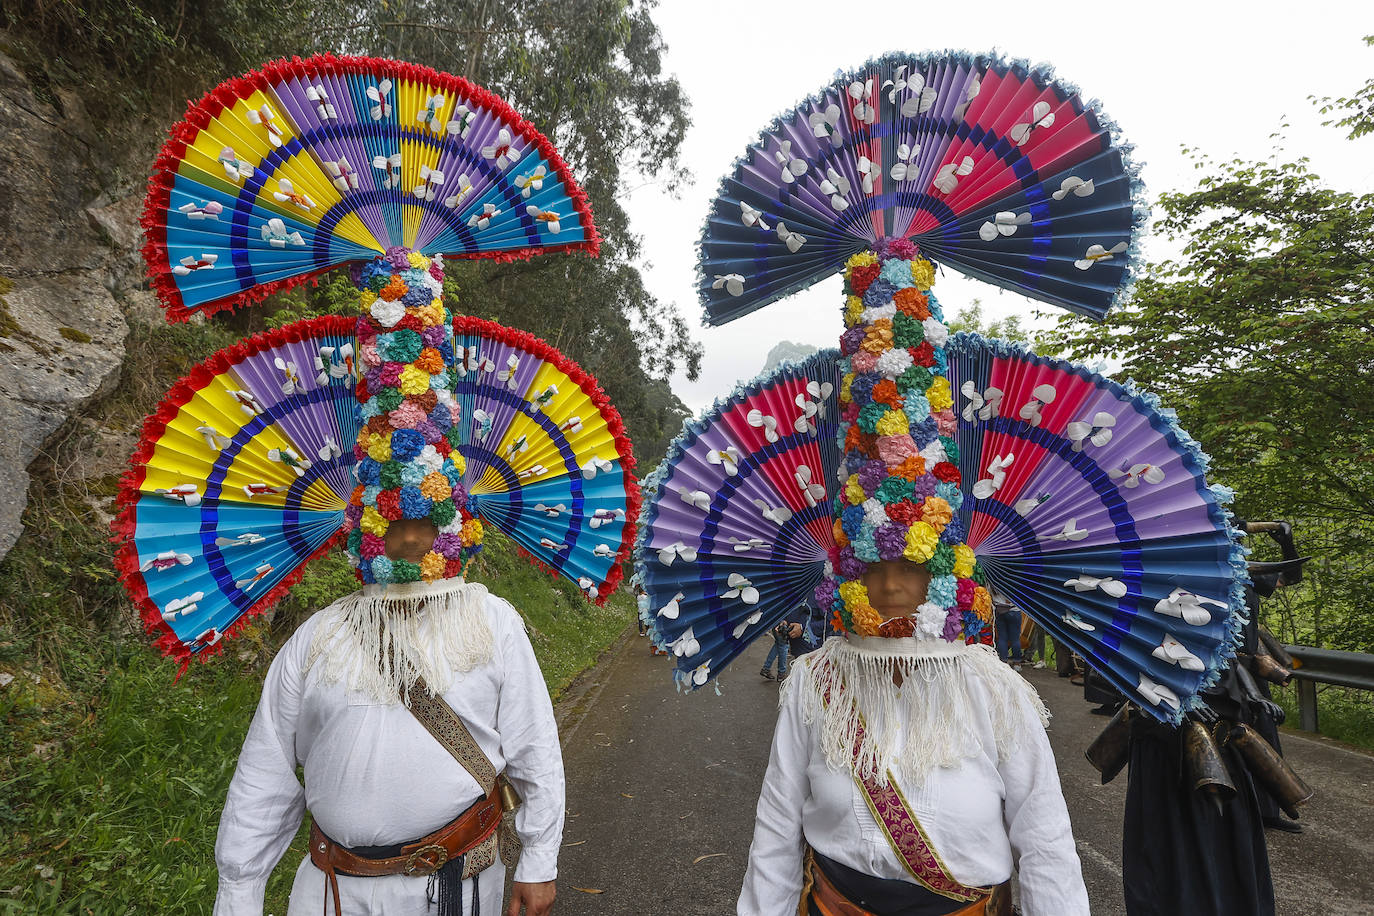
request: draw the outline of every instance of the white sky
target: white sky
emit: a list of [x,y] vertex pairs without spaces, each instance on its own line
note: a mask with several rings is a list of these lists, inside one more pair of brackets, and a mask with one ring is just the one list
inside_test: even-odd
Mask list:
[[[1362,35],[1374,33],[1374,2],[1227,2],[1203,0],[1109,4],[1004,2],[849,5],[843,2],[722,0],[664,0],[654,15],[669,49],[664,68],[678,77],[692,104],[692,122],[681,155],[694,180],[673,200],[651,184],[623,195],[634,228],[644,239],[646,283],[655,295],[682,308],[705,350],[701,378],[692,384],[679,373],[672,388],[694,412],[760,371],[768,350],[780,339],[833,347],[841,330],[839,277],[717,329],[701,326],[695,288],[695,243],[719,181],[767,122],[831,81],[835,74],[886,52],[950,48],[987,51],[1051,63],[1088,98],[1097,97],[1134,147],[1148,192],[1191,188],[1195,172],[1180,150],[1184,143],[1217,158],[1263,159],[1273,152],[1272,135],[1286,119],[1286,158],[1309,157],[1313,171],[1332,187],[1364,192],[1374,187],[1374,137],[1348,142],[1343,133],[1327,127],[1307,96],[1349,96],[1374,74],[1374,49],[1363,45]],[[949,316],[978,296],[988,317],[1052,309],[945,270],[934,287]],[[1165,246],[1146,236],[1145,256],[1162,256]]]

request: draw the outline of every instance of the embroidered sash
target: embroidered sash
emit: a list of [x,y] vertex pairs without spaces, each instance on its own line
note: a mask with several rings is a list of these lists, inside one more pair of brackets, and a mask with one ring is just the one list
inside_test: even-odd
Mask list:
[[[857,766],[859,750],[866,730],[861,714],[856,733],[852,771],[869,810],[882,829],[894,853],[906,870],[919,884],[933,892],[960,902],[971,902],[990,897],[994,888],[967,887],[952,877],[900,790],[892,773],[887,773],[887,785],[880,785],[875,778],[860,777]],[[828,688],[823,695],[823,700],[828,706],[830,698]]]

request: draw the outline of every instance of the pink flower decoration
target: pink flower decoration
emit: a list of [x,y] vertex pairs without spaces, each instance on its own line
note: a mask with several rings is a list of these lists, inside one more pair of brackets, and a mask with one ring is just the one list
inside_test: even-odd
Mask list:
[[962,609],[968,609],[972,607],[975,592],[977,585],[973,579],[959,579],[957,587],[956,598],[957,606]]
[[416,429],[421,423],[426,421],[426,414],[419,405],[407,400],[389,414],[389,424],[395,429]]
[[934,414],[938,431],[941,435],[954,437],[957,427],[957,420],[952,410],[947,408]]
[[865,374],[874,371],[878,360],[878,355],[866,350],[860,350],[851,358],[853,371],[857,374]]
[[383,366],[379,375],[379,381],[381,385],[393,387],[399,384],[401,370],[404,368],[403,364],[392,362],[388,362]]
[[385,551],[385,543],[384,539],[375,535],[365,532],[362,537],[360,552],[362,557],[369,559],[384,555]]
[[361,359],[364,365],[371,367],[379,366],[381,363],[381,358],[375,342],[361,345],[360,350]]
[[906,457],[919,455],[919,450],[909,435],[879,437],[877,441],[877,448],[879,456],[888,467],[894,467],[902,462]]

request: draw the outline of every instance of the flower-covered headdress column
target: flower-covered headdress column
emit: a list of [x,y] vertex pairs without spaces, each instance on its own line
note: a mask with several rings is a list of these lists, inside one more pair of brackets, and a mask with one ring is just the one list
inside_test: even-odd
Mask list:
[[[992,603],[956,512],[962,503],[953,403],[944,348],[948,334],[938,302],[930,291],[934,271],[909,239],[896,238],[850,258],[846,265],[845,331],[840,340],[842,381],[839,396],[842,411],[838,434],[843,455],[835,501],[835,544],[815,596],[821,607],[832,612],[835,628],[862,635],[909,636],[950,641],[992,642]],[[927,599],[910,617],[883,621],[871,604],[862,578],[871,563],[898,560],[920,563],[931,575]]]
[[[442,302],[443,268],[440,256],[430,258],[403,247],[392,247],[386,255],[362,266],[355,280],[361,292],[356,344],[360,368],[356,393],[363,424],[355,446],[357,485],[346,511],[349,556],[363,582],[385,584],[459,577],[468,559],[481,548],[482,525],[467,508],[467,493],[461,481],[466,462],[458,451],[460,408],[454,395],[456,381],[452,317]],[[418,564],[386,556],[384,537],[391,523],[401,519],[426,519],[439,531],[430,550]]]

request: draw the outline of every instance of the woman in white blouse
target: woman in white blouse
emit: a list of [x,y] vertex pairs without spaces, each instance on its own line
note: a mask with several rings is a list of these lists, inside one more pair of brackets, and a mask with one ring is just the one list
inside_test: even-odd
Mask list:
[[899,560],[873,564],[862,578],[872,605],[884,620],[900,624],[885,631],[915,632],[910,636],[837,637],[798,662],[784,690],[770,760],[757,808],[756,826],[738,909],[739,916],[863,916],[933,916],[1011,913],[1008,878],[1018,871],[1022,916],[1087,916],[1088,901],[1052,754],[1044,729],[1047,713],[1031,685],[998,660],[990,647],[930,637],[900,623],[924,603],[930,575],[919,565]]

